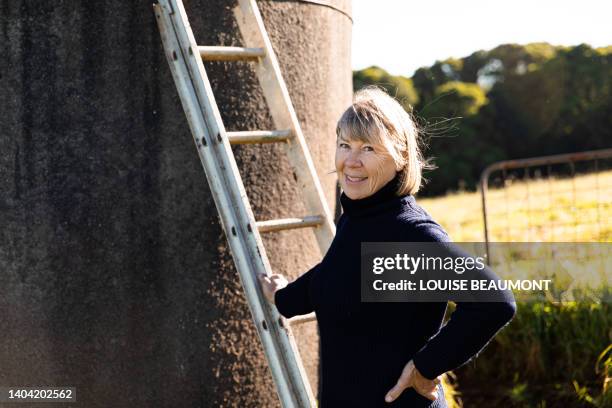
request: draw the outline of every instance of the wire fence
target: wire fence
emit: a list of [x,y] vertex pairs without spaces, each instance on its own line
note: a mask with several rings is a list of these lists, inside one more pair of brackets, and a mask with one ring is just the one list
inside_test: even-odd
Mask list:
[[612,242],[612,230],[610,223],[612,216],[612,149],[601,150],[498,162],[487,167],[483,172],[480,180],[485,238],[486,242],[554,242],[558,241],[567,242]]
[[612,149],[601,150],[497,162],[487,167],[481,175],[480,186],[485,235],[486,253],[491,263],[491,242],[554,242],[575,243],[573,251],[579,259],[581,252],[580,243],[608,243],[612,241]]

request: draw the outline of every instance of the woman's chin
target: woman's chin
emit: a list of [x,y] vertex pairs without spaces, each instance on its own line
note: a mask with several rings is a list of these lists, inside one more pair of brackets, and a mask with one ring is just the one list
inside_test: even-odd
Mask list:
[[365,198],[366,195],[362,193],[364,192],[355,191],[352,189],[344,189],[343,191],[344,193],[349,199],[356,200],[364,198]]

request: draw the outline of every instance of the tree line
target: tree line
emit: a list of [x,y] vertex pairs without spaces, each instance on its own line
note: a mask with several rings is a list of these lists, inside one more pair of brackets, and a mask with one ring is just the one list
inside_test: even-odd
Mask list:
[[496,161],[612,147],[612,47],[594,48],[585,44],[569,47],[551,45],[547,43],[533,43],[528,45],[505,44],[488,51],[481,50],[463,58],[450,58],[417,70],[412,77],[394,76],[375,66],[353,72],[353,85],[356,90],[368,85],[379,85],[398,99],[406,109],[414,115],[420,125],[427,156],[432,158],[437,168],[424,175],[429,179],[421,195],[436,195],[459,189],[475,189],[481,172],[487,165]]

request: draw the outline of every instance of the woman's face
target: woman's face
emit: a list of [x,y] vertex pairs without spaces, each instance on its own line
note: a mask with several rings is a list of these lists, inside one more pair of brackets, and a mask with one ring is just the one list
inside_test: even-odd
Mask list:
[[335,163],[340,185],[346,196],[353,200],[365,198],[375,193],[395,177],[397,171],[395,162],[384,146],[375,145],[357,140],[349,140],[342,138],[338,138],[336,149]]

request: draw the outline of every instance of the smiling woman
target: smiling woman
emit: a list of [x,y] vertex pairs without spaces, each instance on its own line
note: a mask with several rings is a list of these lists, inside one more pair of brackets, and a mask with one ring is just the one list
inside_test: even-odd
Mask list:
[[[269,301],[274,303],[281,314],[287,318],[315,311],[320,335],[321,376],[320,407],[391,408],[447,408],[439,376],[463,364],[475,356],[486,344],[514,315],[516,309],[511,293],[506,302],[492,303],[457,302],[456,310],[447,324],[442,327],[447,302],[417,303],[361,302],[361,244],[367,242],[449,242],[448,234],[416,203],[414,196],[421,184],[421,172],[425,164],[418,147],[417,130],[412,120],[395,99],[378,89],[368,88],[357,93],[351,106],[344,112],[337,125],[336,169],[343,192],[340,199],[344,211],[338,222],[336,236],[322,261],[295,281],[289,284],[282,275],[261,276],[262,289]],[[491,279],[489,274],[481,277]]]
[[336,130],[337,135],[336,168],[340,185],[347,196],[352,199],[360,199],[373,194],[394,178],[399,172],[401,176],[399,194],[414,194],[420,189],[422,169],[430,167],[422,157],[418,144],[418,132],[413,120],[397,101],[378,88],[368,87],[356,92],[353,104],[344,113],[338,122]]
[[336,167],[338,174],[340,184],[346,195],[353,199],[357,199],[369,196],[393,179],[398,170],[392,161],[384,158],[389,154],[382,148],[377,146],[377,148],[367,143],[356,140],[349,140],[339,137],[336,156]]

